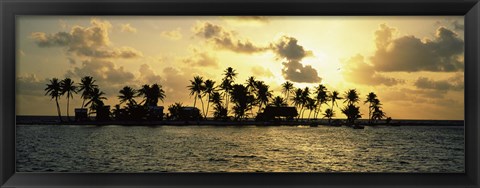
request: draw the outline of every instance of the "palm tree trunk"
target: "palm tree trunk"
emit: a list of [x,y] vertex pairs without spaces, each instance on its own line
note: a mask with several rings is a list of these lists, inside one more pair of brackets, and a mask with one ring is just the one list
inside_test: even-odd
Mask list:
[[67,95],[67,117],[68,121],[70,121],[69,112],[69,101],[68,92]]
[[228,107],[229,103],[229,96],[230,95],[226,94],[226,104],[225,108],[227,111],[226,115],[227,115],[228,118],[229,111]]
[[229,100],[229,96],[227,93],[226,98],[226,108],[228,112]]
[[298,117],[297,120],[301,119],[299,118],[302,117],[303,119],[303,107],[304,109],[303,104],[300,109],[300,112]]
[[371,109],[371,105],[370,103],[369,110],[369,123],[371,126],[372,122]]
[[320,103],[318,107],[318,110],[316,111],[315,118],[316,120],[318,117],[318,115],[321,111],[321,107],[322,103]]
[[308,118],[309,120],[312,112],[312,111],[311,109],[308,116]]
[[301,110],[301,116],[302,120],[304,118],[304,114],[305,108],[304,110],[304,105],[302,105]]
[[[258,114],[262,106],[262,103],[260,103],[259,106],[257,113]],[[253,116],[253,113],[252,114]]]
[[334,110],[334,101],[332,99],[332,113]]
[[210,99],[210,95],[208,95],[207,106],[205,115],[205,119],[206,119],[209,111],[209,107]]
[[299,108],[298,111],[297,121],[299,121],[301,114],[302,110],[301,112],[301,108]]
[[202,106],[202,110],[205,115],[205,113],[204,104],[202,98],[200,98],[200,99]]
[[64,122],[63,121],[61,117],[61,114],[60,107],[58,102],[58,98],[55,98],[56,100],[57,111],[60,122]]
[[289,91],[287,91],[286,95],[286,99],[287,105],[288,107],[289,95]]
[[195,94],[194,101],[194,107],[196,107],[196,100],[198,96],[198,94]]

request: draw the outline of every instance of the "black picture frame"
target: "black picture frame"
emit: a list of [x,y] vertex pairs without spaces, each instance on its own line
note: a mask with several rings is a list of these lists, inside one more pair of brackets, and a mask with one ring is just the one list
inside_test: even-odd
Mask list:
[[[199,187],[463,187],[479,187],[480,147],[479,115],[480,97],[479,93],[480,13],[480,4],[478,0],[275,0],[137,0],[106,0],[102,1],[84,0],[0,0],[0,42],[0,85],[2,90],[0,97],[0,187],[7,187]],[[294,15],[443,15],[465,15],[465,165],[465,173],[296,173],[131,173],[15,173],[15,24],[15,18],[19,15]]]

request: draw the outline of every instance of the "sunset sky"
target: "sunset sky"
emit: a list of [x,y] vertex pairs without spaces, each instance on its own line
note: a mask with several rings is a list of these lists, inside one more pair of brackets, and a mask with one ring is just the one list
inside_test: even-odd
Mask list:
[[[275,96],[283,96],[280,85],[288,79],[295,87],[312,89],[320,83],[325,85],[329,91],[337,90],[343,95],[346,90],[355,88],[360,92],[362,118],[368,118],[367,105],[362,103],[369,92],[376,92],[386,113],[394,119],[464,119],[464,21],[462,16],[408,17],[390,17],[386,16],[370,17],[285,17],[281,16],[273,17],[250,16],[246,17],[231,17],[213,16],[205,17],[191,16],[174,17],[160,16],[143,17],[137,16],[128,17],[30,16],[18,16],[17,21],[17,47],[16,51],[17,79],[17,115],[56,115],[55,101],[46,96],[44,90],[49,79],[71,77],[77,84],[83,76],[93,76],[102,91],[107,94],[106,104],[113,106],[118,103],[118,91],[127,85],[137,89],[144,84],[161,84],[166,92],[166,100],[158,105],[168,106],[176,101],[193,107],[193,97],[189,96],[187,87],[195,75],[216,81],[219,85],[226,67],[233,67],[238,74],[234,82],[244,84],[249,76],[253,76],[269,85]],[[75,95],[71,101],[70,114],[74,114],[72,109],[81,105],[80,95]],[[66,96],[60,99],[62,114],[66,114]],[[336,117],[344,117],[337,109]]]

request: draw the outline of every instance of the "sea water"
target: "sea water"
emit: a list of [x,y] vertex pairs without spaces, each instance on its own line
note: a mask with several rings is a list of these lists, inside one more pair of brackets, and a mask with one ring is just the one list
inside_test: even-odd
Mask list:
[[18,172],[417,172],[426,173],[465,172],[464,127],[426,126],[379,126],[354,129],[347,127],[338,127],[320,126],[316,127],[302,126],[132,126],[39,125],[17,125],[16,130],[16,168]]

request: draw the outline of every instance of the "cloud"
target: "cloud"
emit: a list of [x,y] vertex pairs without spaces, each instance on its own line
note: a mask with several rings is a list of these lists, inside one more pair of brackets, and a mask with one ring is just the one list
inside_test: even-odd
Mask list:
[[94,59],[82,61],[81,65],[70,70],[65,73],[65,77],[68,77],[79,81],[82,77],[87,76],[92,76],[96,81],[101,91],[105,92],[108,99],[108,101],[115,101],[116,97],[118,94],[119,90],[125,86],[129,86],[136,87],[135,83],[135,77],[133,73],[128,71],[123,67],[117,67],[113,62],[102,59]]
[[396,30],[397,29],[388,27],[386,24],[381,24],[380,27],[375,33],[376,40],[375,41],[378,50],[379,49],[384,49],[391,43],[393,36],[396,32]]
[[69,63],[69,64],[74,65],[76,64],[76,60],[70,57],[67,57],[67,59]]
[[[390,87],[383,90],[379,90],[377,94],[384,105],[385,111],[395,119],[396,116],[401,116],[413,119],[417,118],[420,119],[463,119],[464,113],[464,94],[460,92],[450,93],[443,91],[428,89],[410,89],[404,88]],[[413,105],[416,108],[412,108]]]
[[116,67],[114,63],[110,61],[107,61],[99,59],[95,59],[93,60],[89,60],[83,61],[81,67],[76,67],[72,70],[71,70],[66,73],[66,77],[72,77],[81,78],[85,76],[91,76],[99,82],[103,82],[108,85],[117,84],[126,84],[131,82],[134,78],[134,74],[124,69],[124,67]]
[[252,67],[251,70],[252,74],[256,76],[263,77],[272,77],[274,76],[272,72],[269,70],[260,66],[254,66],[256,67]]
[[304,49],[303,46],[298,45],[298,40],[292,37],[286,36],[282,36],[278,42],[274,43],[271,44],[270,47],[280,58],[284,58],[288,60],[294,60],[298,61],[308,56],[312,56],[312,52]]
[[417,88],[422,89],[429,89],[443,91],[448,91],[452,90],[457,91],[463,91],[464,88],[464,84],[463,79],[459,79],[458,77],[454,77],[446,80],[435,80],[425,77],[421,77],[416,80],[414,84]]
[[433,25],[438,26],[445,26],[454,30],[458,32],[464,32],[464,23],[463,18],[461,21],[457,19],[453,20],[449,19],[441,21],[438,21]]
[[157,75],[151,67],[147,64],[142,64],[139,69],[140,77],[140,82],[142,82],[144,84],[149,84],[160,83],[163,81],[161,76]]
[[180,28],[176,28],[176,29],[169,31],[165,31],[161,32],[161,34],[162,36],[172,40],[180,40],[182,37],[182,35],[180,31]]
[[461,23],[457,20],[453,21],[452,24],[453,28],[457,31],[464,31],[464,23]]
[[371,60],[376,70],[386,72],[398,71],[413,72],[420,71],[447,72],[460,71],[464,69],[463,57],[464,47],[464,42],[455,32],[444,27],[439,27],[436,32],[434,39],[430,39],[422,40],[414,36],[404,36],[399,38],[393,39],[394,29],[382,24],[379,29],[375,32],[376,40],[377,50]]
[[313,55],[311,51],[308,51],[303,48],[304,47],[299,45],[297,39],[290,37],[286,36],[282,36],[278,42],[270,44],[270,49],[274,51],[279,59],[285,59],[286,61],[282,63],[283,66],[282,71],[282,75],[285,79],[290,81],[302,83],[311,83],[320,82],[321,78],[319,77],[317,71],[313,67],[309,65],[305,66],[300,63],[303,58]]
[[195,49],[192,49],[193,54],[189,57],[183,59],[182,62],[186,63],[187,64],[195,66],[208,67],[218,67],[218,59],[204,51],[200,51],[194,48]]
[[276,54],[278,59],[282,59],[287,60],[282,63],[283,67],[282,74],[285,79],[295,82],[299,82],[312,83],[321,81],[321,79],[318,75],[317,71],[312,67],[308,65],[304,67],[301,63],[301,60],[306,57],[313,56],[312,52],[304,49],[303,46],[299,45],[297,39],[289,36],[283,36],[276,42],[271,43],[266,47],[260,47],[255,45],[247,40],[244,41],[237,39],[237,34],[233,31],[228,30],[218,25],[207,22],[199,23],[192,29],[197,37],[203,38],[214,44],[217,48],[226,49],[239,53],[246,53],[248,54],[258,52],[264,52],[268,50],[272,51]]
[[205,39],[209,42],[213,44],[220,49],[227,49],[239,53],[245,53],[249,54],[253,53],[262,52],[267,50],[267,48],[259,47],[254,44],[248,40],[243,40],[236,38],[238,37],[236,33],[232,31],[226,29],[221,26],[213,24],[209,22],[204,22],[202,23],[198,23],[193,29],[193,31],[197,37]]
[[35,42],[39,47],[62,47],[66,48],[67,52],[75,54],[79,56],[99,58],[133,58],[142,56],[142,52],[130,47],[113,48],[110,41],[109,32],[111,25],[108,21],[103,21],[95,19],[92,19],[89,27],[73,26],[69,32],[59,32],[52,34],[47,34],[43,32],[36,32],[31,34],[31,36]]
[[136,33],[137,31],[137,29],[133,27],[128,23],[126,24],[122,24],[120,25],[121,31],[122,32],[132,33]]
[[25,74],[17,76],[16,83],[16,94],[19,95],[39,96],[43,96],[45,94],[44,91],[48,82],[48,80],[41,81],[37,78],[36,74]]
[[343,76],[347,81],[359,84],[370,85],[381,85],[392,86],[397,84],[404,83],[404,80],[400,79],[393,78],[385,76],[375,71],[372,65],[366,63],[364,57],[361,55],[356,55],[347,60],[348,61],[343,62],[345,65],[343,69]]
[[285,79],[295,82],[304,83],[312,83],[321,82],[321,78],[318,75],[317,71],[309,65],[305,66],[304,66],[299,62],[295,60],[291,60],[293,61],[289,61],[282,63],[284,66],[282,70],[282,74]]
[[[188,90],[187,87],[190,84],[189,79],[192,79],[187,75],[182,73],[177,69],[173,67],[168,67],[164,69],[163,68],[163,73],[165,80],[164,84],[163,84],[165,92],[167,97],[165,101],[165,103],[172,103],[177,102],[188,101],[189,97],[189,92],[185,92]],[[182,104],[186,105],[188,104],[184,103]]]
[[435,99],[444,99],[446,92],[440,92],[433,90],[414,89],[404,88],[396,88],[392,87],[385,90],[380,91],[377,91],[379,95],[383,96],[380,99],[385,102],[383,103],[386,104],[392,102],[403,102],[424,103],[428,103],[428,101]]

